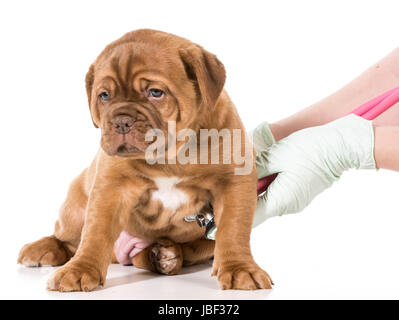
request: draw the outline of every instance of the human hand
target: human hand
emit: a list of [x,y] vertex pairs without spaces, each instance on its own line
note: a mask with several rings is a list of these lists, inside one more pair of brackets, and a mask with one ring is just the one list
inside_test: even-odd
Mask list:
[[256,161],[259,178],[278,173],[277,177],[259,199],[254,221],[254,227],[270,217],[290,213],[300,212],[319,194],[338,180],[344,171],[352,168],[361,169],[376,169],[374,157],[374,134],[372,122],[352,114],[324,125],[300,130],[281,140],[259,154]]
[[[253,228],[271,217],[291,213],[296,213],[302,210],[319,194],[338,180],[344,171],[351,168],[362,169],[376,169],[374,157],[374,134],[372,122],[352,114],[324,125],[300,130],[262,150],[257,150],[256,164],[258,173],[258,179],[268,177],[270,183],[265,192],[258,197],[258,203],[254,218]],[[215,239],[217,229],[215,227],[207,233],[207,239]],[[270,179],[274,174],[278,174],[274,181]]]

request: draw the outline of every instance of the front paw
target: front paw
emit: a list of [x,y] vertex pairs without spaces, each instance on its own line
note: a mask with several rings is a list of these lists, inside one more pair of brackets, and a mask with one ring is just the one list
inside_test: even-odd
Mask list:
[[47,281],[47,289],[53,291],[67,292],[74,291],[83,291],[88,292],[103,284],[103,279],[100,272],[97,268],[93,266],[83,262],[75,261],[72,260],[64,266],[55,271],[51,278]]
[[222,264],[216,267],[214,265],[213,275],[217,275],[219,285],[222,290],[232,289],[237,290],[246,290],[267,289],[271,289],[274,283],[268,274],[258,266],[254,261],[250,263],[228,263]]

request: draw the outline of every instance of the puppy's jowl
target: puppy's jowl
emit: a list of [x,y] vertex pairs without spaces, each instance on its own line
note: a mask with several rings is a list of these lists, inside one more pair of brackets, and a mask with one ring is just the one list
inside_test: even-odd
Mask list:
[[[246,289],[271,288],[272,282],[269,276],[254,262],[249,245],[252,222],[256,204],[256,169],[252,158],[247,174],[234,174],[246,164],[204,162],[172,163],[148,163],[145,156],[147,148],[154,142],[144,139],[149,130],[161,130],[167,138],[168,121],[176,123],[176,133],[187,128],[197,133],[202,129],[230,130],[239,130],[241,150],[245,150],[246,137],[244,128],[233,104],[224,89],[225,71],[223,64],[212,54],[198,45],[178,36],[154,30],[143,29],[128,33],[106,47],[91,66],[86,77],[86,86],[90,110],[94,126],[101,129],[101,145],[92,163],[72,182],[56,223],[54,234],[24,246],[17,261],[27,266],[62,265],[48,281],[48,289],[62,291],[88,291],[104,284],[108,266],[113,260],[114,243],[122,230],[155,242],[132,258],[133,266],[165,274],[177,274],[182,266],[201,263],[214,256],[213,271],[222,289]],[[187,223],[187,217],[210,208],[214,211],[214,219],[218,229],[216,241],[204,239],[205,229],[194,223]],[[165,151],[167,159],[173,148],[178,149],[186,142],[175,139],[176,145],[172,148],[165,139]],[[224,150],[222,145],[219,149],[219,159],[223,159]]]

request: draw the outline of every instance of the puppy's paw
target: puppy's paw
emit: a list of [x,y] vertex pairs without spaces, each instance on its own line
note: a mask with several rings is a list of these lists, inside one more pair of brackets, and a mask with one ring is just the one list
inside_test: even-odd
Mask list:
[[63,246],[62,242],[54,237],[45,237],[33,243],[26,244],[21,250],[18,257],[18,263],[28,267],[55,266],[63,265],[70,259],[70,255],[67,249]]
[[222,290],[232,289],[237,290],[246,290],[267,289],[271,289],[274,283],[268,274],[253,262],[254,263],[243,263],[224,265],[220,265],[215,271],[215,268],[213,272],[217,277],[219,285]]
[[47,282],[47,289],[51,291],[69,292],[72,291],[83,291],[88,292],[103,284],[103,282],[100,271],[94,267],[85,263],[82,263],[78,261],[71,261],[64,266],[57,270]]
[[150,259],[153,265],[158,272],[162,274],[170,275],[174,275],[178,274],[182,266],[183,262],[183,255],[182,251],[181,246],[168,239],[160,239],[150,247]]

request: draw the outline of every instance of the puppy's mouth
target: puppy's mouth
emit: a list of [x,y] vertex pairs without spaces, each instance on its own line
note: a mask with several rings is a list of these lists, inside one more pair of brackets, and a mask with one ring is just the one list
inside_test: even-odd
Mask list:
[[135,154],[142,153],[143,151],[136,147],[126,142],[125,142],[120,145],[119,146],[116,151],[116,155],[119,156],[124,157],[128,157]]

